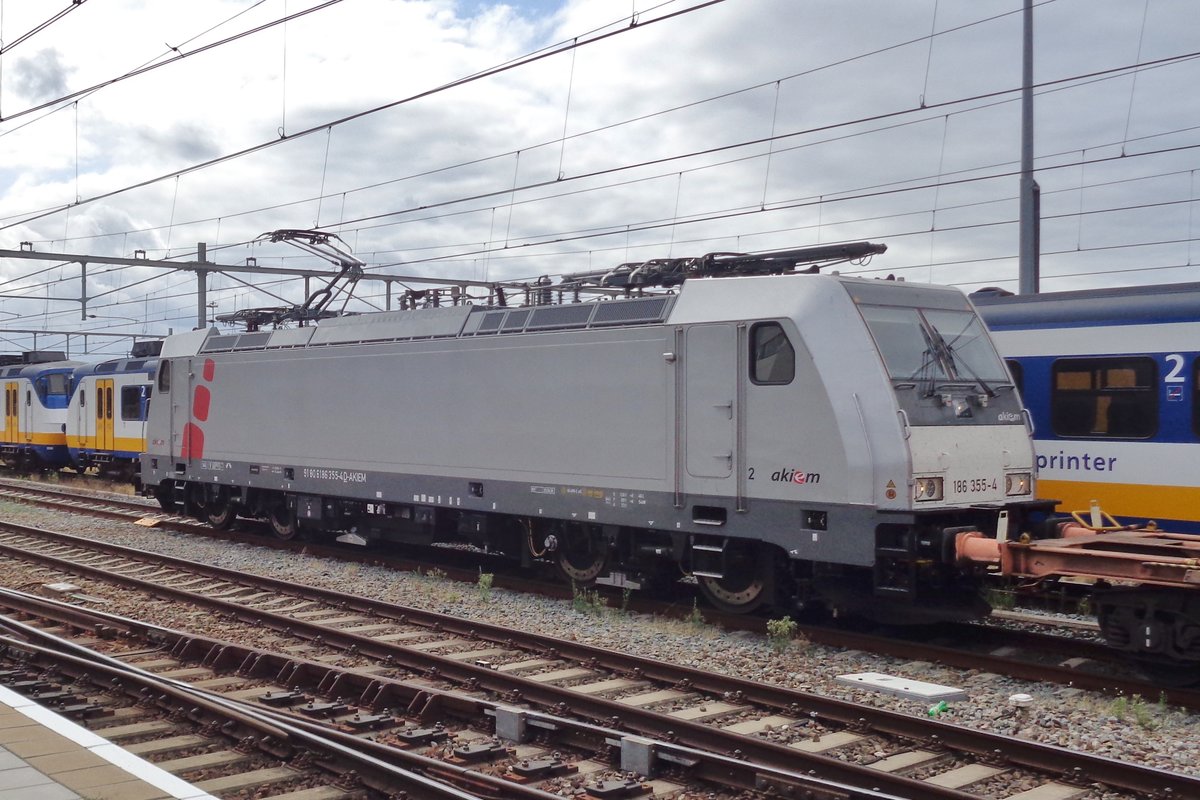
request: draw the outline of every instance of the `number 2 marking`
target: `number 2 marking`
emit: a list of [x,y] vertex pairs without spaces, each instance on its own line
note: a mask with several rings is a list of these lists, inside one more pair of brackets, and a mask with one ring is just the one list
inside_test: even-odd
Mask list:
[[1187,380],[1182,374],[1184,363],[1184,359],[1182,355],[1178,354],[1170,354],[1165,356],[1165,361],[1174,365],[1173,367],[1164,379],[1164,383],[1183,383]]

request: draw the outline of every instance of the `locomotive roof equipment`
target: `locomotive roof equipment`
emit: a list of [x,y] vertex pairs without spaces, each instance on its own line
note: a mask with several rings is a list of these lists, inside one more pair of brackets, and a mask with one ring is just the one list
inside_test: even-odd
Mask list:
[[296,322],[301,326],[317,320],[338,316],[340,312],[330,310],[329,306],[337,296],[344,294],[343,313],[366,264],[346,250],[334,244],[332,240],[344,243],[336,234],[312,230],[280,229],[260,235],[258,241],[285,242],[331,262],[340,268],[340,272],[330,280],[328,284],[310,294],[302,305],[270,308],[244,309],[228,314],[219,315],[216,320],[223,323],[243,323],[248,331],[257,331],[262,325],[270,323],[276,327],[288,322]]
[[[867,242],[850,243],[753,254],[731,253],[711,253],[700,257],[661,259],[621,264],[609,270],[570,273],[562,276],[561,284],[566,285],[630,288],[654,286],[669,287],[678,285],[689,278],[792,274],[815,274],[824,266],[851,261],[864,262],[872,256],[886,251],[886,245]],[[811,265],[804,269],[796,269],[801,264]]]

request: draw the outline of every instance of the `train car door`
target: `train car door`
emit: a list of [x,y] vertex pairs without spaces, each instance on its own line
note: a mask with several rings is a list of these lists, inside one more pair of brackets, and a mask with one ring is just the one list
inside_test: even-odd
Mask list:
[[114,415],[113,411],[114,395],[114,379],[97,379],[95,393],[96,437],[95,449],[100,450],[112,450],[114,446]]
[[17,443],[19,439],[19,391],[17,382],[6,382],[5,387],[5,425],[3,435],[3,443]]
[[27,444],[33,441],[32,433],[34,412],[32,400],[33,390],[33,384],[31,380],[24,385],[23,389],[18,389],[17,397],[18,401],[16,405],[19,436],[18,441]]
[[685,461],[688,474],[700,478],[729,478],[733,472],[735,459],[737,399],[737,332],[735,326],[724,324],[691,326],[686,333],[685,366]]
[[20,439],[20,387],[17,381],[12,380],[4,385],[4,438],[5,444],[17,444]]

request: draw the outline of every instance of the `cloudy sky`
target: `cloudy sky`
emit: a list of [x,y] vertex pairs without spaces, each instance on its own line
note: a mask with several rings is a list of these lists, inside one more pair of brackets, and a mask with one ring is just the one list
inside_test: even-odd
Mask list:
[[[313,227],[338,234],[374,273],[496,280],[554,275],[647,258],[775,249],[866,239],[889,245],[861,274],[1016,290],[1022,0],[192,0],[182,4],[139,0],[0,0],[0,249],[176,260],[194,260],[198,241],[219,264],[328,268],[297,249],[254,241],[265,231]],[[1197,280],[1200,220],[1200,25],[1194,0],[1035,0],[1036,155],[1042,202],[1042,290]],[[87,280],[89,321],[80,320],[80,267],[70,262],[3,259],[0,263],[0,328],[157,333],[190,329],[196,321],[195,277],[189,273],[91,264]],[[211,278],[213,313],[303,300],[302,281],[229,274]],[[358,309],[384,306],[382,283],[363,282]],[[4,351],[32,346],[32,337],[5,332]],[[119,355],[126,343],[91,340],[91,351]],[[63,349],[64,339],[43,333],[37,346]]]

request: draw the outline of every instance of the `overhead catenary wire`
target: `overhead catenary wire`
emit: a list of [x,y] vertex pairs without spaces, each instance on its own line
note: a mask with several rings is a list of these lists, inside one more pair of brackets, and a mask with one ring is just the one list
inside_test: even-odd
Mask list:
[[[122,187],[97,194],[72,203],[1,225],[1,230],[32,222],[74,207],[117,196],[125,193],[269,149],[284,143],[344,124],[427,97],[431,95],[502,73],[573,49],[590,45],[657,23],[673,19],[721,3],[726,0],[700,0],[695,5],[648,20],[640,20],[637,28],[618,29],[579,39],[558,47],[544,49],[495,67],[489,68],[391,102],[379,105],[306,128],[276,139],[256,144]],[[328,0],[332,3],[342,0]]]
[[[948,176],[961,175],[1009,166],[1018,162],[1009,161],[976,165],[934,175],[921,175],[883,183],[861,186],[829,192],[826,196],[835,197],[844,194],[909,184],[915,181],[927,181]],[[675,176],[674,171],[629,179],[602,185],[552,193],[515,201],[517,205],[535,203]],[[937,118],[898,122],[866,132],[856,132],[774,150],[778,154],[793,149],[811,147],[830,142],[933,121]],[[1200,125],[1152,133],[1124,141],[1098,142],[1088,146],[1083,152],[1126,145],[1130,142],[1143,142],[1168,136],[1200,130]],[[164,230],[167,226],[160,225],[103,234],[92,234],[74,237],[71,241],[83,241],[112,236],[126,236],[132,233],[142,233]],[[237,212],[231,216],[254,214],[312,202],[315,198],[307,197],[298,200]],[[479,213],[479,209],[471,208],[441,214],[409,218],[392,224],[408,224],[459,215]],[[762,157],[760,153],[711,163],[693,169],[700,170]],[[1047,162],[1080,151],[1075,149],[1044,154],[1038,157],[1038,162]],[[1088,184],[1085,188],[1108,185],[1116,185],[1142,179],[1137,177],[1120,180]],[[209,244],[209,252],[243,246],[248,242],[233,242],[218,247]],[[181,222],[180,225],[193,225],[224,219],[223,216]],[[1085,166],[1089,160],[1082,158],[1074,164]],[[949,209],[963,207],[956,205],[943,207]],[[1053,194],[1053,191],[1043,191],[1043,195]],[[979,180],[987,180],[990,176],[984,175]],[[1,288],[6,282],[0,281]]]
[[[883,48],[878,49],[865,54],[861,54],[837,61],[832,65],[825,65],[809,70],[789,76],[789,79],[800,75],[809,74],[834,65],[848,63],[848,62],[890,50],[910,43],[914,41],[919,41],[927,37],[918,37],[920,38],[908,42]],[[60,206],[56,206],[51,208],[36,212],[31,216],[26,216],[22,217],[18,220],[7,225],[0,225],[0,229],[28,222],[41,217],[50,215],[64,209]],[[991,17],[984,20],[975,21],[961,26],[943,31],[940,35],[956,30],[960,30],[987,21],[999,18],[1008,14],[1003,14]],[[126,189],[118,190],[118,193],[122,191],[127,191],[133,188],[139,188],[142,186],[147,185],[147,183],[143,183],[132,187],[127,187]],[[220,159],[205,165],[196,165],[190,169],[201,168],[218,162],[221,160]],[[103,197],[111,196],[112,193],[89,199],[88,202]],[[344,220],[340,220],[338,224],[339,228],[347,224]],[[171,176],[170,175],[161,177],[160,179],[164,179]],[[1055,0],[1044,0],[1044,2],[1052,2]],[[679,13],[683,13],[691,9],[685,9],[684,12],[676,12]],[[177,179],[179,174],[184,174],[181,172],[176,175]],[[521,61],[518,59],[513,61],[515,62]],[[294,137],[300,134],[297,134],[290,138],[296,138]],[[666,17],[661,17],[657,19],[662,19]],[[366,113],[373,113],[371,112],[363,112]],[[576,39],[577,42],[578,37]]]
[[159,69],[283,24],[290,20],[305,16],[335,5],[344,0],[326,0],[326,2],[263,24],[218,41],[203,45],[187,52],[182,52],[179,46],[169,47],[169,51],[177,54],[162,61],[157,60],[120,75],[29,107],[0,118],[0,122],[7,122],[45,109],[63,106],[81,97],[94,93],[99,90]]
[[[461,165],[454,165],[450,167],[444,167],[433,170],[426,171],[422,173],[418,173],[417,176],[421,175],[427,175],[436,174],[436,172],[454,168]],[[347,224],[353,224],[354,221],[347,221],[343,219],[340,219],[337,224],[339,229],[343,229]],[[1131,67],[1117,68],[1118,69],[1137,69],[1146,67],[1148,65],[1135,65]],[[360,188],[352,191],[364,190],[364,189],[382,185],[382,183],[376,183],[366,187],[358,187]],[[838,123],[840,125],[856,125],[859,121],[855,120],[850,122]],[[887,48],[883,48],[870,52],[875,53],[882,52],[893,48],[891,47]],[[965,102],[971,100],[972,98],[959,99],[959,100],[950,102]],[[1079,76],[1074,77],[1076,78],[1072,78],[1062,79],[1065,81],[1077,81]],[[972,22],[958,28],[968,27],[971,25],[978,24],[978,22]],[[56,210],[60,209],[60,207],[56,207],[53,209],[45,209],[52,214]],[[806,72],[810,72],[826,68],[825,66],[822,66]],[[396,180],[405,180],[416,176],[410,175],[405,178],[395,179]],[[1062,87],[1054,87],[1056,88],[1048,89],[1047,91],[1061,90]],[[278,208],[287,204],[278,204],[270,208]],[[968,113],[969,110],[963,111],[949,112],[952,113]],[[769,141],[773,144],[776,138],[777,137],[772,136]],[[479,163],[479,159],[468,162],[463,163]],[[243,214],[255,213],[252,211],[248,211],[244,212],[237,212]],[[644,115],[637,119],[645,119],[648,115]],[[492,157],[502,157],[507,154],[502,154]],[[306,202],[306,200],[294,201],[297,203]],[[787,134],[785,136],[792,135],[790,136],[798,135],[795,133]],[[844,63],[847,59],[843,59],[842,61],[835,63]],[[859,55],[851,58],[858,58],[863,56]],[[25,216],[24,220],[28,220],[30,218]],[[506,155],[511,155],[513,151],[511,151]],[[224,214],[223,216],[232,216],[229,214]],[[403,212],[389,212],[392,213],[405,213]],[[913,124],[911,123],[899,123],[902,124]],[[859,134],[848,134],[851,136]],[[318,202],[322,198],[317,198]],[[898,44],[892,47],[900,46]],[[805,73],[796,73],[800,75]],[[579,136],[584,134],[575,134]],[[910,40],[914,42],[918,40]],[[761,84],[765,86],[769,84]],[[660,112],[664,114],[668,112]],[[604,126],[607,128],[612,126]],[[534,147],[542,145],[534,145]],[[691,156],[695,154],[687,154]],[[187,223],[191,225],[195,223]],[[990,18],[991,19],[995,19],[995,17]],[[707,101],[700,101],[702,102],[708,102]],[[1003,101],[1005,102],[1010,102],[1011,101]],[[997,16],[1003,16],[1002,14]],[[955,30],[954,28],[949,30]],[[623,122],[618,124],[624,124]],[[673,171],[671,174],[675,174]],[[13,224],[19,224],[18,222]],[[680,106],[674,107],[679,108]],[[237,214],[231,215],[236,216]]]
[[[811,127],[770,137],[759,137],[725,145],[714,146],[677,154],[598,169],[561,179],[535,181],[521,186],[522,190],[541,188],[571,180],[580,180],[652,166],[673,163],[684,159],[766,144],[773,140],[783,140],[866,123],[896,118],[921,111],[948,108],[962,103],[1008,95],[1022,90],[1015,87],[942,102],[923,107],[914,107],[861,117],[851,120]],[[355,224],[430,208],[492,198],[508,193],[511,189],[497,189],[435,203],[427,203],[403,209],[344,220],[342,224]],[[1107,74],[1117,74],[1154,65],[1160,66],[1200,58],[1200,50],[1168,57],[1141,65],[1128,65],[1040,83],[1034,88],[1040,88]],[[11,226],[0,226],[1,230]]]
[[88,0],[72,0],[69,5],[55,13],[49,18],[15,39],[0,46],[0,57],[13,49],[44,30],[70,13],[81,7]]
[[[774,205],[770,210],[788,209],[825,202],[839,202],[911,192],[918,192],[950,185],[959,185],[1012,177],[1017,171],[1011,170],[947,181],[934,178],[929,182],[900,186],[884,184],[851,191],[838,195],[827,195]],[[645,230],[664,227],[668,225],[715,221],[762,211],[761,207],[747,206],[737,210],[705,215],[696,218],[680,220],[674,218],[648,222],[644,226],[622,227],[616,231],[611,228],[568,232],[553,235],[555,243],[625,232],[629,230]],[[1082,161],[1060,163],[1043,167],[1047,171],[1071,168],[1085,163],[1096,164],[1164,153],[1196,149],[1199,145],[1190,145],[1119,156],[1099,157]],[[465,253],[457,253],[425,259],[410,259],[404,262],[372,265],[370,269],[381,269],[401,263],[412,264],[451,260],[479,255],[482,251],[473,250]],[[1191,203],[1191,199],[1166,203],[1144,204],[1083,212],[1089,214],[1187,203]],[[964,204],[947,205],[943,210],[950,210],[985,204],[1003,202],[1012,198],[1000,197]],[[1139,177],[1089,184],[1087,188],[1115,185],[1146,179],[1152,176]],[[48,280],[43,283],[23,286],[22,289],[31,290],[56,284],[57,280]],[[132,268],[122,266],[115,266],[95,274],[93,277]],[[928,211],[914,210],[899,213],[891,216],[909,216],[928,213]],[[975,227],[989,226],[995,223],[977,223],[954,228],[959,230]],[[1045,217],[1047,219],[1059,219],[1078,214],[1063,214]],[[58,263],[38,271],[49,272],[64,264]],[[512,243],[502,248],[492,248],[491,253],[513,248]],[[10,285],[18,278],[0,283],[0,288]],[[880,217],[849,220],[849,222],[861,222]],[[1160,175],[1181,174],[1186,171],[1176,171]],[[1072,190],[1062,189],[1057,192],[1066,192]]]
[[[613,225],[607,230],[572,236],[554,236],[520,244],[511,244],[503,248],[478,248],[435,258],[412,260],[405,263],[429,263],[454,258],[461,258],[484,255],[497,249],[504,250],[533,247],[542,244],[624,234],[630,230],[642,231],[668,228],[673,225],[709,223],[714,221],[808,207],[820,207],[823,203],[852,201],[933,189],[938,186],[950,186],[1011,177],[1021,174],[1019,169],[984,176],[926,183],[911,186],[847,194],[836,197],[822,196],[818,198],[772,204],[764,210],[752,205],[741,210],[701,215],[684,219],[673,219],[633,226]],[[1139,153],[1093,159],[1091,163],[1100,163],[1143,156],[1190,151],[1200,149],[1200,143]],[[1041,167],[1043,171],[1079,166],[1074,163]]]
[[[822,192],[827,200],[836,192]],[[520,198],[516,198],[516,203],[523,203],[527,200],[524,200]],[[527,201],[537,201],[545,198],[534,198]],[[989,180],[991,176],[984,176],[985,177],[978,180]],[[341,225],[347,224],[341,221],[337,223]],[[1092,150],[1091,146],[1087,149],[1090,153]],[[675,172],[669,173],[673,175],[679,174]],[[505,257],[508,257],[509,253],[504,253]],[[956,207],[954,206],[939,206],[942,207]],[[705,167],[699,167],[696,169],[702,169]],[[461,212],[455,211],[451,213],[459,213]],[[590,191],[588,190],[580,190],[583,191]],[[999,201],[997,200],[989,200],[992,201]],[[497,252],[498,256],[501,253]],[[851,136],[855,136],[852,133]],[[467,212],[473,212],[472,210]],[[344,192],[343,197],[344,199]],[[124,269],[124,267],[121,268]],[[1132,179],[1135,180],[1137,179]]]

